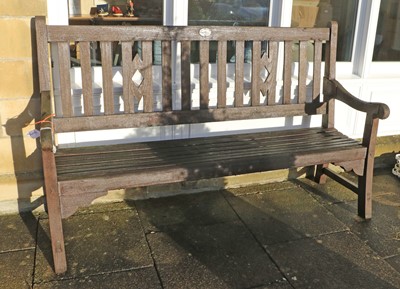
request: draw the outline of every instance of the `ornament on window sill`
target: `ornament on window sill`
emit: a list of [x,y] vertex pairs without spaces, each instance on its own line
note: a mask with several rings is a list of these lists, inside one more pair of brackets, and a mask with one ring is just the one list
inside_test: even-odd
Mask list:
[[113,15],[114,16],[119,17],[123,16],[123,13],[121,9],[117,6],[112,6],[112,10],[111,8]]
[[126,16],[130,17],[134,17],[135,16],[134,13],[134,2],[133,0],[129,0],[128,2],[127,0],[127,11]]

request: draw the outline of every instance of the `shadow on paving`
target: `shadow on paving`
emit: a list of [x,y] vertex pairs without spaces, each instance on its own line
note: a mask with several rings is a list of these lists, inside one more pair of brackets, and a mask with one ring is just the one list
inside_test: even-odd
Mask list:
[[[372,222],[364,222],[355,217],[354,197],[346,190],[338,188],[330,182],[323,187],[305,180],[204,193],[97,206],[82,210],[64,221],[68,267],[67,275],[55,276],[41,249],[47,244],[46,250],[50,252],[50,244],[46,242],[46,236],[38,235],[38,242],[45,242],[37,250],[34,288],[150,288],[355,288],[397,288],[395,284],[400,284],[400,274],[388,264],[395,264],[396,259],[391,263],[378,249],[366,241],[375,236],[373,227],[382,227],[380,216],[382,208],[374,201],[375,215]],[[42,219],[42,227],[47,228],[47,220]],[[365,236],[359,233],[369,231]]]
[[[215,193],[196,200],[191,197],[183,196],[179,199],[190,199],[189,203],[178,199],[141,201],[136,204],[142,218],[158,269],[165,288],[210,288],[208,283],[202,284],[199,280],[206,282],[213,280],[213,288],[248,288],[275,283],[286,278],[294,288],[396,288],[395,284],[400,284],[400,275],[376,254],[312,197],[303,190],[298,188],[271,191],[267,190],[256,193],[236,196],[229,192],[222,192],[223,198],[229,202],[220,209],[214,204],[223,203]],[[228,211],[228,207],[232,208],[232,220],[226,220],[226,213],[222,219],[217,212]],[[176,220],[177,215],[181,217],[181,221]]]

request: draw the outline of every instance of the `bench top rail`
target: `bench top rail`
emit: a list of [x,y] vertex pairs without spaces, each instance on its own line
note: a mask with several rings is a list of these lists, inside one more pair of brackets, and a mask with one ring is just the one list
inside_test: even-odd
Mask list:
[[[328,107],[320,98],[323,43],[330,42],[333,35],[330,28],[283,28],[261,27],[215,27],[107,26],[46,26],[43,18],[38,17],[36,27],[44,36],[38,37],[39,47],[44,47],[50,42],[57,47],[62,114],[55,117],[54,126],[57,132],[152,126],[218,121],[319,114],[326,114]],[[83,115],[75,115],[73,106],[70,73],[71,66],[70,49],[70,42],[79,43],[82,80]],[[99,43],[101,53],[102,89],[104,111],[100,114],[95,113],[93,99],[93,81],[91,62],[91,46],[94,42]],[[116,111],[113,78],[113,51],[118,44],[120,48],[122,72],[122,99],[124,106],[123,111]],[[172,50],[176,42],[180,43],[181,50],[180,57],[181,76],[178,82],[180,89],[180,108],[173,108],[173,56]],[[154,41],[161,41],[161,83],[155,83],[161,86],[161,109],[157,109],[153,88],[155,79],[153,65]],[[193,68],[192,53],[194,44],[199,46],[198,65],[198,107],[194,107]],[[48,66],[39,63],[41,79],[47,80]],[[216,64],[210,64],[210,46],[216,47]],[[216,106],[210,106],[210,92],[213,88],[216,93]],[[233,48],[235,61],[230,64],[227,53],[229,47]],[[325,72],[331,76],[335,73],[330,70],[334,60],[332,56]],[[233,101],[228,103],[228,87],[232,90],[232,83],[234,88]],[[227,66],[234,66],[233,79],[229,79]],[[293,77],[294,62],[298,63],[297,79]],[[251,60],[246,63],[245,56],[250,47]],[[41,81],[41,90],[49,89],[45,81]],[[280,67],[278,54],[284,54],[284,60]],[[217,70],[215,79],[211,78],[212,68]],[[138,103],[142,104],[142,109],[138,110]],[[293,93],[293,86],[297,87]]]

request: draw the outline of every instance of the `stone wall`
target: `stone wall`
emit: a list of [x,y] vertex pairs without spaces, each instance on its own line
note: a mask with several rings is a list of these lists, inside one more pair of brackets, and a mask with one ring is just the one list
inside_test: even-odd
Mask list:
[[0,122],[0,213],[25,209],[35,207],[41,202],[41,196],[43,195],[42,182],[41,164],[37,141],[27,136],[27,132],[34,128],[34,122],[39,120],[39,101],[37,71],[34,43],[34,15],[46,15],[46,0],[29,1],[21,0],[0,1],[0,34],[3,38],[0,42]]

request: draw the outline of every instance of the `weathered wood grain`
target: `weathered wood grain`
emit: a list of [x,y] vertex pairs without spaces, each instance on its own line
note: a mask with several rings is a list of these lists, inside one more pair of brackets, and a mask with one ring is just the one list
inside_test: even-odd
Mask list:
[[58,52],[59,74],[60,80],[59,78],[60,84],[60,93],[62,109],[62,113],[64,117],[70,117],[73,115],[72,104],[71,86],[70,71],[70,47],[69,43],[65,42],[61,42],[57,44]]
[[[163,111],[171,111],[172,109],[172,76],[171,59],[172,55],[171,48],[171,42],[169,41],[163,41],[162,44],[162,103]],[[151,83],[152,85],[152,80]]]
[[205,40],[209,41],[232,40],[244,41],[248,40],[265,41],[263,40],[282,41],[309,40],[318,39],[322,41],[329,40],[330,29],[326,28],[306,28],[268,27],[212,26],[206,27],[210,32],[208,36],[201,36],[200,30],[206,28],[202,26],[174,27],[148,26],[140,26],[140,29],[134,29],[128,26],[84,26],[72,25],[70,26],[48,26],[48,39],[53,42],[68,41],[131,41],[134,39],[137,41],[144,41],[157,39],[163,41],[200,41]]
[[219,109],[207,109],[187,111],[156,112],[143,114],[143,113],[128,114],[118,115],[82,117],[76,118],[53,118],[55,128],[58,132],[79,131],[120,128],[158,126],[167,125],[189,124],[211,122],[264,118],[291,116],[303,116],[317,114],[324,114],[326,111],[326,105],[322,103],[296,104],[276,106],[243,107]]
[[200,109],[207,109],[209,105],[209,42],[207,41],[200,41],[200,65],[199,63],[200,71]]
[[234,105],[235,107],[239,107],[243,106],[243,95],[244,73],[244,50],[245,42],[243,41],[236,41],[235,62],[235,96]]
[[102,68],[103,90],[104,108],[104,112],[107,116],[114,113],[114,106],[113,83],[112,60],[112,42],[100,42],[101,56]]
[[191,42],[189,41],[182,41],[181,44],[181,88],[182,92],[181,105],[181,109],[186,111],[191,109],[191,76],[190,69],[191,61],[190,63],[191,49]]
[[79,42],[80,50],[82,77],[82,89],[83,99],[84,111],[84,115],[88,116],[93,115],[93,94],[92,90],[93,90],[92,84],[93,80],[92,81],[91,65],[90,46],[90,42]]

